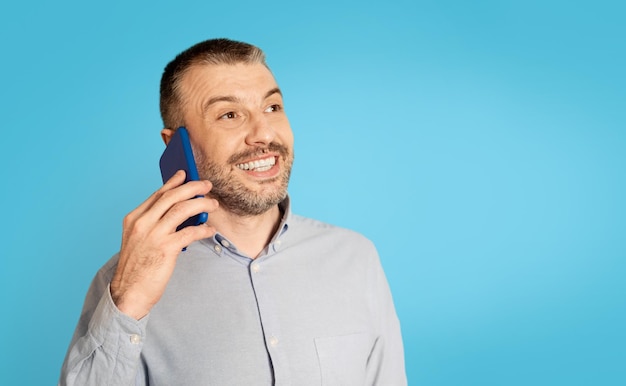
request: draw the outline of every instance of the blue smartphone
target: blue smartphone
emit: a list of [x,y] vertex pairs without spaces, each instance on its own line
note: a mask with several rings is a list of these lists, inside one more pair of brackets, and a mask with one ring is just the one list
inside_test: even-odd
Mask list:
[[[164,183],[168,180],[179,170],[184,170],[186,174],[186,178],[185,183],[190,181],[199,180],[199,177],[193,154],[188,132],[185,127],[180,127],[173,134],[160,159],[160,166],[162,178]],[[206,222],[208,218],[208,213],[202,212],[190,218],[177,227],[177,231],[185,227],[199,225]],[[196,197],[204,197],[201,195],[197,195]]]

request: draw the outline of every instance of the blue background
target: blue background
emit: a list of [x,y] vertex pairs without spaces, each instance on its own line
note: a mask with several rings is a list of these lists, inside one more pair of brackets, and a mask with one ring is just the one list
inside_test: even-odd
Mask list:
[[205,1],[85,2],[73,1],[4,3],[0,6],[1,60],[2,183],[0,385],[54,385],[92,275],[119,247],[122,217],[159,186],[158,159],[163,148],[159,135],[158,84],[163,66],[181,50],[208,37],[229,37],[262,46],[286,98],[286,106],[296,138],[296,163],[290,188],[296,212],[360,231],[377,243],[402,323],[409,383],[418,385],[626,385],[626,203],[626,49],[625,6],[619,1],[427,1],[347,2],[322,0],[314,2]]

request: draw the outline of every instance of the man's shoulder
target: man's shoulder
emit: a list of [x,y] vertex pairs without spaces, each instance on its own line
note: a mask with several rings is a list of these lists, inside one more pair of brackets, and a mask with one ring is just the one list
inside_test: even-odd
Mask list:
[[336,239],[334,240],[355,244],[355,243],[370,247],[374,247],[372,241],[360,233],[354,230],[325,222],[315,219],[295,214],[292,214],[291,229],[295,233],[300,237],[307,238],[318,237]]

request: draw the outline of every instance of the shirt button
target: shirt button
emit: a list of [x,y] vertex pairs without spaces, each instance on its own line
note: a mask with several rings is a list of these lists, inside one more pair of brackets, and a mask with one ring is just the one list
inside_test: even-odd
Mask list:
[[221,253],[222,252],[222,248],[221,246],[216,244],[214,247],[214,249],[217,253]]
[[276,337],[272,336],[269,338],[269,342],[272,347],[273,345],[273,347],[278,345],[278,339]]
[[225,239],[221,241],[222,246],[226,248],[229,248],[230,247],[230,243],[226,240]]
[[281,245],[281,241],[280,240],[276,240],[278,241],[275,241],[274,246],[275,249],[279,249]]
[[130,337],[130,342],[135,345],[140,343],[141,341],[141,336],[137,334],[131,334]]
[[260,271],[260,267],[258,263],[254,263],[251,268],[253,272],[258,273]]

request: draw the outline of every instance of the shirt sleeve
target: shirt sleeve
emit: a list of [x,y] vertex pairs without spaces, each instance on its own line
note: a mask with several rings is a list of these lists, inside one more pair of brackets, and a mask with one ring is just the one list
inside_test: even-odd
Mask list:
[[375,291],[372,295],[377,312],[379,333],[368,362],[367,373],[367,385],[402,386],[407,385],[403,346],[400,325],[394,305],[391,292],[377,253],[375,253],[374,266],[374,283],[372,287]]
[[144,340],[148,316],[138,321],[120,312],[111,299],[109,286],[110,278],[108,274],[112,269],[107,270],[105,265],[98,274],[92,283],[85,300],[81,317],[77,326],[63,365],[59,382],[59,386],[120,385],[136,385],[137,374]]

